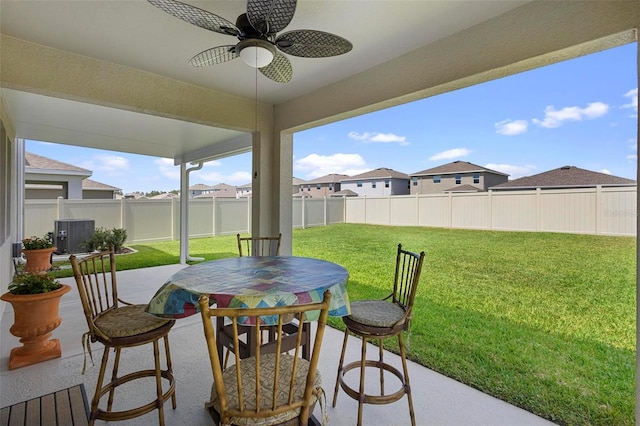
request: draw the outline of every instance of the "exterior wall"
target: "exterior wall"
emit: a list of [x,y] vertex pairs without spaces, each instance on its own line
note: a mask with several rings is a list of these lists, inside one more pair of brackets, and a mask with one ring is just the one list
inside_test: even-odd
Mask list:
[[474,183],[474,173],[460,173],[461,180],[459,184],[456,183],[456,174],[449,174],[435,175],[441,177],[441,183],[433,183],[433,175],[425,176],[417,176],[417,185],[414,186],[413,177],[410,184],[410,194],[432,194],[441,193],[446,190],[452,189],[459,185],[465,185],[466,184],[474,186],[486,191],[487,188],[507,181],[509,177],[492,173],[479,172],[479,183]]
[[62,187],[58,189],[25,189],[25,199],[48,199],[53,200],[59,197],[64,197],[64,191]]
[[[330,194],[340,191],[341,185],[339,182],[334,183],[322,183],[318,184],[314,183],[310,183],[301,185],[304,191],[300,191],[306,194],[310,194],[313,198],[321,198],[330,196]],[[318,190],[318,186],[320,187]]]
[[[12,252],[12,242],[16,241],[18,236],[16,211],[17,195],[17,179],[15,135],[12,124],[8,117],[6,107],[2,98],[0,98],[0,294],[5,293],[13,275]],[[0,302],[0,317],[8,304]]]
[[63,196],[69,199],[82,199],[83,195],[82,186],[82,182],[86,176],[62,175],[34,173],[30,173],[25,178],[26,181],[30,183],[32,182],[52,184],[62,184],[66,189],[66,194],[64,194],[65,190],[63,189]]
[[[377,196],[400,195],[405,195],[409,194],[409,182],[405,179],[370,179],[362,180],[362,186],[358,188],[357,181],[342,181],[341,186],[342,190],[350,190],[361,196]],[[385,187],[385,181],[389,180],[389,187]],[[375,182],[375,188],[373,187]]]
[[114,194],[112,191],[94,190],[83,190],[83,199],[114,199]]

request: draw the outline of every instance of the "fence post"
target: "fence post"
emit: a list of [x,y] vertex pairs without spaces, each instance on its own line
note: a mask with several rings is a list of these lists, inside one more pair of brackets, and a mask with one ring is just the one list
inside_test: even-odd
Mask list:
[[493,230],[493,217],[492,213],[493,211],[493,207],[492,190],[488,190],[488,202],[489,226],[489,230]]
[[212,197],[212,214],[213,220],[212,225],[213,237],[217,237],[217,211],[218,207],[216,197]]
[[305,229],[305,198],[307,198],[303,196],[302,198],[301,196],[302,201],[301,206],[301,228],[304,229]]
[[[126,229],[127,229],[127,227],[125,222],[126,218],[125,214],[126,206],[126,202],[127,198],[123,197],[119,200],[121,200],[120,207],[120,227]],[[135,239],[135,235],[133,239],[134,241]]]
[[452,191],[450,191],[448,192],[449,210],[449,226],[450,230],[452,227],[453,219],[453,215],[452,196]]
[[603,222],[602,217],[603,213],[602,208],[602,185],[596,185],[595,209],[595,234],[599,236],[602,232],[602,224]]
[[536,188],[536,231],[540,231],[541,230],[542,214],[541,209],[542,211],[541,202],[541,188],[537,187],[539,188]]
[[328,209],[327,198],[325,194],[324,199],[324,219],[323,217],[324,226],[327,226],[327,207]]
[[58,197],[57,198],[57,215],[56,219],[58,220],[63,219],[63,214],[62,214],[64,206],[64,198],[60,196]]
[[420,226],[420,210],[419,193],[416,193],[416,226]]

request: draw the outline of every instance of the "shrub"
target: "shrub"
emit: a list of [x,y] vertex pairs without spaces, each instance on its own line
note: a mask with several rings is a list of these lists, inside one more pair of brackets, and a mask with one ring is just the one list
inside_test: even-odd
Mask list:
[[21,295],[46,293],[60,288],[61,284],[53,277],[46,274],[28,273],[24,273],[19,275],[15,275],[11,284],[9,284],[8,289],[11,294]]
[[53,247],[54,245],[50,238],[46,235],[43,237],[39,237],[33,236],[26,238],[22,240],[23,250],[31,250],[49,248]]
[[127,237],[126,229],[122,228],[115,228],[108,230],[105,228],[96,228],[92,237],[86,241],[82,243],[82,248],[89,252],[92,252],[96,250],[102,251],[103,250],[108,250],[109,246],[113,244],[115,252],[120,252]]

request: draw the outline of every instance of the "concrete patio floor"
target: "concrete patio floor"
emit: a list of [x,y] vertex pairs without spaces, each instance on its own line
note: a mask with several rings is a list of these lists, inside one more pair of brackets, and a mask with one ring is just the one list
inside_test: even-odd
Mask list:
[[[9,333],[9,329],[13,321],[13,312],[10,305],[5,306],[5,311],[0,321],[0,408],[81,383],[85,384],[88,400],[92,398],[103,350],[100,344],[93,344],[94,367],[88,357],[86,375],[81,374],[84,359],[81,338],[87,328],[74,280],[67,278],[59,281],[72,286],[72,291],[63,297],[59,308],[63,321],[52,337],[60,339],[63,353],[61,358],[14,370],[8,370],[8,359],[11,348],[19,345],[18,339]],[[550,425],[551,423],[526,411],[494,398],[414,363],[408,362],[417,423],[421,425]],[[177,320],[170,334],[170,343],[176,384],[177,408],[173,410],[170,403],[165,404],[166,425],[209,425],[214,424],[203,406],[209,395],[212,378],[199,315]],[[357,418],[357,403],[340,390],[336,408],[331,407],[336,371],[343,335],[340,331],[327,327],[324,338],[319,369],[322,374],[330,425],[354,425]],[[165,266],[118,272],[120,297],[133,303],[146,303],[164,282],[184,265]],[[364,424],[376,425],[410,425],[406,397],[390,405],[364,405]],[[140,387],[132,384],[124,385],[114,403],[120,407],[149,401],[155,385],[149,382]],[[121,363],[123,373],[136,368],[151,368],[152,350],[150,344],[123,352]],[[128,425],[158,424],[157,410],[144,416],[117,424]],[[360,352],[360,341],[353,336],[348,347],[347,360],[358,359]],[[387,352],[386,358],[400,368],[399,357]],[[371,377],[368,383],[377,383],[377,377]],[[320,418],[320,407],[316,407],[315,415]],[[371,356],[378,354],[372,347]]]

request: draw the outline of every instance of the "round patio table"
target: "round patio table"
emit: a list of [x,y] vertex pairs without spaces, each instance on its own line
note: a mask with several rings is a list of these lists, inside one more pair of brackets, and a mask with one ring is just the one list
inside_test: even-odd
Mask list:
[[[329,290],[332,294],[329,315],[339,317],[349,315],[350,311],[348,296],[346,289],[348,271],[342,266],[328,261],[311,258],[287,256],[271,256],[269,257],[237,257],[205,262],[186,267],[173,275],[157,292],[147,306],[147,312],[161,317],[178,319],[198,313],[198,298],[204,293],[219,307],[241,308],[270,307],[309,303],[321,301],[325,290]],[[264,325],[271,325],[268,318],[263,318]]]

